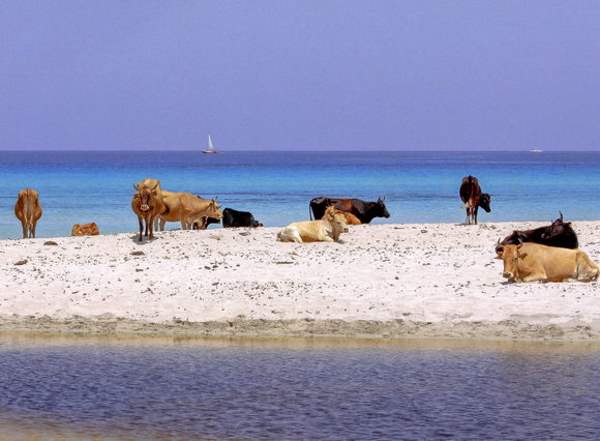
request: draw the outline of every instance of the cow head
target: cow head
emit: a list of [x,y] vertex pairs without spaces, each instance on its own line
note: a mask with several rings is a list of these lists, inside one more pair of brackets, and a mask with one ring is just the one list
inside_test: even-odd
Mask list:
[[484,209],[487,213],[491,212],[491,207],[490,207],[492,196],[487,193],[482,193],[480,196],[479,202],[479,206]]
[[390,216],[385,204],[385,197],[383,198],[379,197],[375,205],[376,208],[375,213],[376,216],[379,217],[389,218]]
[[519,260],[524,258],[528,255],[521,251],[523,244],[516,245],[510,244],[504,246],[503,251],[502,257],[503,261],[503,277],[507,279],[509,282],[513,282],[519,279],[519,267],[518,269]]
[[142,212],[146,212],[150,210],[154,205],[154,201],[158,195],[158,183],[156,183],[152,186],[147,186],[138,184],[134,184],[134,188],[139,198],[140,202],[140,209]]
[[327,222],[331,225],[333,238],[336,242],[343,231],[345,233],[347,225],[346,219],[343,213],[339,212],[334,206],[329,206],[324,213],[323,220]]
[[223,217],[220,204],[217,202],[216,197],[215,199],[211,199],[208,205],[207,210],[208,217],[214,218],[219,220]]
[[551,225],[545,228],[540,237],[545,240],[549,240],[555,237],[563,235],[566,232],[572,230],[571,226],[571,222],[564,223],[563,218],[563,214],[559,210],[560,217],[554,221],[553,221]]

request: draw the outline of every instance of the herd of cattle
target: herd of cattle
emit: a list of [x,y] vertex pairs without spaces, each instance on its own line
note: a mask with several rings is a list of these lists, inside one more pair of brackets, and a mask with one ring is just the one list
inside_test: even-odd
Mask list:
[[[570,222],[564,222],[562,212],[560,217],[547,226],[530,230],[514,231],[501,241],[497,242],[495,250],[498,259],[502,259],[504,265],[503,276],[512,282],[580,280],[585,281],[597,280],[600,270],[584,251],[579,250],[579,242]],[[166,222],[179,222],[182,229],[206,229],[211,223],[222,223],[223,227],[249,227],[254,228],[262,226],[250,212],[240,211],[229,208],[222,210],[216,199],[206,199],[188,192],[176,192],[162,189],[159,180],[148,178],[134,185],[131,207],[138,219],[139,229],[138,240],[153,239],[154,230],[164,231]],[[383,198],[373,202],[351,199],[316,197],[309,202],[309,220],[292,223],[277,233],[277,241],[298,243],[322,241],[331,242],[338,241],[348,225],[367,224],[377,217],[390,218]],[[36,224],[43,215],[37,190],[28,188],[19,192],[14,212],[22,226],[23,238],[35,238]],[[462,178],[459,194],[467,213],[465,224],[477,224],[478,208],[483,208],[488,214],[491,210],[491,195],[482,192],[478,179],[472,175]],[[76,236],[101,234],[96,223],[74,225],[71,234]]]

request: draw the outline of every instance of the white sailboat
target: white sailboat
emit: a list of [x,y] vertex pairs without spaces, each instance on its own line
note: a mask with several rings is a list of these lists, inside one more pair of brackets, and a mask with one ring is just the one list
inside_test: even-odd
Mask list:
[[205,154],[215,154],[219,152],[214,148],[214,147],[210,133],[208,136],[208,146],[205,150],[201,151]]

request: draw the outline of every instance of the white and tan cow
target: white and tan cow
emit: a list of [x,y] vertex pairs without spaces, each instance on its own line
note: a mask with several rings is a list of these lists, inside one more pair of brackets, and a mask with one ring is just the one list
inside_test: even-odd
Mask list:
[[314,221],[309,221],[297,222],[290,224],[279,232],[276,239],[283,242],[295,242],[299,243],[308,242],[320,242],[318,241],[331,242],[338,241],[341,234],[345,230],[347,225],[345,216],[341,213],[337,213],[335,208],[332,206],[327,208],[322,219]]
[[586,253],[578,249],[575,250],[530,243],[515,245],[504,245],[502,255],[504,265],[503,276],[510,281],[521,282],[543,281],[548,282],[559,282],[570,279],[587,282],[597,279],[600,271],[598,267],[589,257]]

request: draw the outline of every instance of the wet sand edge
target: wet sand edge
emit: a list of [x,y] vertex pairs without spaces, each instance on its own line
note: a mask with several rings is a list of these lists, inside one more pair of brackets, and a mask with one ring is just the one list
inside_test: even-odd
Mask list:
[[459,321],[421,322],[398,319],[385,321],[369,320],[301,319],[279,320],[255,319],[237,319],[217,321],[194,322],[182,320],[155,322],[103,316],[92,318],[76,316],[66,319],[57,319],[49,317],[13,316],[0,318],[0,336],[38,335],[55,336],[104,337],[116,338],[133,337],[201,338],[206,337],[229,338],[272,338],[348,339],[378,342],[412,339],[453,340],[577,342],[600,342],[600,330],[588,323],[572,321],[561,324],[553,324],[529,321],[507,320],[497,322]]

